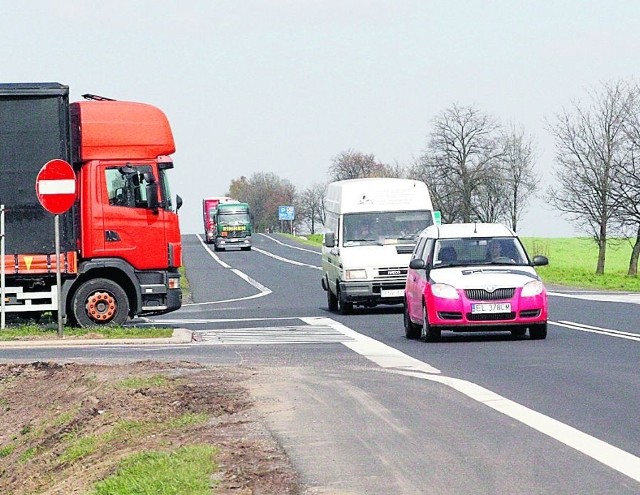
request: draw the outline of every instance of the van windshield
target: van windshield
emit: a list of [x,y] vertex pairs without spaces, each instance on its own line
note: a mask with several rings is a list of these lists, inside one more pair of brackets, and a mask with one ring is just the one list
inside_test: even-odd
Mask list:
[[523,247],[516,237],[492,237],[490,238],[462,238],[440,239],[435,242],[433,268],[455,265],[525,265],[529,263]]
[[369,244],[373,243],[386,244],[384,243],[395,244],[399,243],[406,244],[414,244],[417,237],[423,229],[433,224],[431,211],[423,210],[419,211],[374,212],[345,214],[343,218],[343,245]]

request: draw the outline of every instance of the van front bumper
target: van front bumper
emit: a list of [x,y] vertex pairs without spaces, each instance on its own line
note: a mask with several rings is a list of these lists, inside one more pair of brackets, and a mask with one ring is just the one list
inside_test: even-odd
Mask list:
[[403,302],[404,296],[405,282],[388,282],[365,281],[361,282],[339,282],[341,296],[345,302],[363,305],[388,304],[399,304]]

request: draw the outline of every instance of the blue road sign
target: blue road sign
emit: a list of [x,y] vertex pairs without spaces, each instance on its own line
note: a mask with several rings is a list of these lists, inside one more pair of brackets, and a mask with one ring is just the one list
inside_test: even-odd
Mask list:
[[279,220],[284,220],[291,221],[295,219],[295,207],[293,206],[279,206],[279,210],[278,212],[279,216]]

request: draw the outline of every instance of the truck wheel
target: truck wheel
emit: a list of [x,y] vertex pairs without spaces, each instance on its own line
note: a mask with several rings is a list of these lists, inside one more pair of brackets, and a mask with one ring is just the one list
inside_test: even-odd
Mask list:
[[336,311],[338,308],[338,299],[332,292],[327,282],[327,300],[328,310],[331,311]]
[[80,327],[88,327],[102,325],[121,325],[127,321],[129,310],[129,300],[122,287],[109,279],[98,278],[89,280],[81,285],[76,291],[73,297],[71,310],[73,319]]

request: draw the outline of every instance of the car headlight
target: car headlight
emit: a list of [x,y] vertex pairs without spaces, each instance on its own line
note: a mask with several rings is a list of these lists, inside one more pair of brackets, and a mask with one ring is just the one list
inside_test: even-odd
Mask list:
[[363,280],[367,278],[366,270],[364,269],[356,269],[352,270],[346,270],[345,273],[345,280]]
[[459,295],[456,289],[452,286],[445,284],[437,283],[431,286],[432,294],[436,297],[447,299],[458,299]]
[[523,287],[521,293],[521,297],[530,297],[535,296],[541,294],[544,290],[544,286],[542,282],[537,280],[526,283]]

